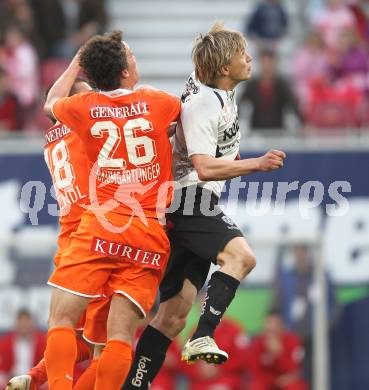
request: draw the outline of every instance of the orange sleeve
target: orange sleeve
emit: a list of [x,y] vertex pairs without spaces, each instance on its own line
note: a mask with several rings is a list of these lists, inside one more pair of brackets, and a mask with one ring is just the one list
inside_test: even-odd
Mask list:
[[178,119],[181,109],[181,100],[176,96],[163,91],[158,90],[154,89],[143,89],[142,91],[144,95],[149,96],[151,101],[154,103],[154,109],[161,121],[161,122],[165,128]]
[[81,96],[75,95],[70,97],[62,98],[56,101],[53,106],[52,109],[53,114],[56,119],[70,128],[76,129],[80,126],[76,126],[80,117],[78,113],[78,109],[81,103]]
[[167,104],[168,110],[168,117],[167,119],[169,123],[173,122],[177,120],[181,111],[181,100],[177,97],[173,95],[167,94],[166,95]]

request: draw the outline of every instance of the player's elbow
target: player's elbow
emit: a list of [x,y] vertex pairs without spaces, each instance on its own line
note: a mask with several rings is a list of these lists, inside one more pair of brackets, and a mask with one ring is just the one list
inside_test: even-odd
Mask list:
[[197,174],[200,181],[207,181],[216,180],[215,176],[216,172],[213,161],[213,157],[202,155],[195,155],[197,156],[192,156],[192,162]]
[[214,179],[213,176],[211,169],[203,165],[200,165],[196,167],[196,169],[199,180],[204,181],[209,181]]
[[44,112],[47,117],[49,118],[53,118],[53,115],[50,103],[47,101],[46,101],[43,107]]
[[43,109],[46,116],[52,120],[56,119],[54,114],[53,111],[53,107],[56,102],[59,99],[48,95],[44,104]]

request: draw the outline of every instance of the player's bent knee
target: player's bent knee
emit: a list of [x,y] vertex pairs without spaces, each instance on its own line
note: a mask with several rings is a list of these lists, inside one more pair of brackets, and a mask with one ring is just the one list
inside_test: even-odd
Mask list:
[[171,339],[175,338],[184,328],[186,325],[188,313],[189,313],[191,307],[190,305],[188,310],[183,310],[184,308],[182,307],[180,312],[178,311],[171,311],[167,310],[161,311],[157,314],[151,322],[151,325],[158,330]]
[[76,325],[81,315],[80,310],[68,310],[62,306],[58,306],[51,310],[48,320],[48,325],[49,329],[56,327],[69,327],[74,328]]
[[254,254],[250,251],[244,251],[244,252],[241,257],[241,260],[240,260],[247,275],[256,265],[256,258]]
[[173,339],[183,330],[186,325],[188,315],[197,296],[197,289],[191,282],[189,279],[185,279],[183,285],[182,289],[179,293],[168,300],[160,304],[158,312],[150,324],[169,338]]
[[245,252],[238,255],[234,260],[234,264],[235,268],[237,263],[239,271],[242,279],[246,277],[252,270],[256,265],[256,259],[255,255],[251,252],[245,251]]
[[171,337],[172,338],[174,338],[185,328],[187,320],[187,315],[173,315],[167,319],[167,323],[165,325],[167,332]]
[[57,327],[67,327],[74,328],[76,324],[76,321],[73,320],[73,318],[63,315],[64,316],[60,316],[54,315],[56,316],[50,316],[48,320],[48,325],[49,329]]
[[219,254],[218,259],[218,263],[226,273],[228,273],[240,280],[246,277],[246,276],[256,265],[256,258],[252,251],[247,248],[238,248],[234,251],[229,251]]
[[254,254],[250,251],[245,249],[246,250],[238,250],[236,253],[224,255],[221,259],[225,269],[232,269],[232,276],[233,276],[240,280],[244,279],[253,269],[256,265],[256,258]]
[[181,314],[173,313],[166,316],[161,316],[154,319],[151,324],[153,326],[168,337],[172,339],[174,338],[185,328],[187,320],[187,314]]

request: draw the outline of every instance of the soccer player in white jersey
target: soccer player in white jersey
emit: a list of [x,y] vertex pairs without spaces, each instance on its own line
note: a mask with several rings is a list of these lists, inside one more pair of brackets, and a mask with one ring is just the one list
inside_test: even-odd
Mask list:
[[190,363],[200,359],[213,363],[222,363],[228,359],[227,353],[219,349],[214,340],[214,331],[232,300],[240,283],[255,266],[255,257],[242,233],[229,217],[225,215],[217,205],[225,180],[260,171],[269,171],[281,168],[286,157],[284,151],[272,150],[258,158],[238,160],[240,137],[234,88],[241,82],[250,78],[252,57],[246,52],[246,40],[240,32],[223,28],[222,23],[216,23],[207,34],[198,36],[194,44],[192,55],[196,73],[189,78],[182,99],[181,123],[177,130],[173,147],[173,164],[174,176],[180,188],[176,190],[173,205],[176,210],[167,215],[172,254],[166,275],[160,287],[160,305],[158,313],[145,330],[137,346],[135,359],[123,389],[147,389],[162,365],[169,345],[185,326],[187,317],[198,292],[205,283],[211,263],[219,265],[220,269],[212,274],[208,287],[197,329],[184,347],[182,358]]

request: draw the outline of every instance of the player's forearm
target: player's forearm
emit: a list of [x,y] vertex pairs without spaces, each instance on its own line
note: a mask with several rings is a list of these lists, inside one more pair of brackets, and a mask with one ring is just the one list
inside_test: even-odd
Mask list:
[[262,156],[256,158],[252,158],[241,160],[231,161],[220,158],[216,158],[208,155],[192,155],[191,158],[193,164],[197,172],[199,179],[203,181],[224,180],[246,175],[258,171],[271,171],[283,167],[284,161],[286,155],[283,151],[272,149]]
[[200,180],[207,181],[215,181],[231,179],[237,177],[247,175],[256,172],[260,170],[260,164],[258,158],[253,158],[241,160],[232,161],[216,158],[209,157],[205,163],[195,165],[196,170],[198,174]]
[[53,105],[58,99],[69,96],[70,91],[79,72],[80,68],[79,63],[79,58],[77,54],[73,59],[68,67],[64,72],[57,80],[53,85],[48,93],[44,107],[45,114],[49,116],[53,116],[52,109]]

